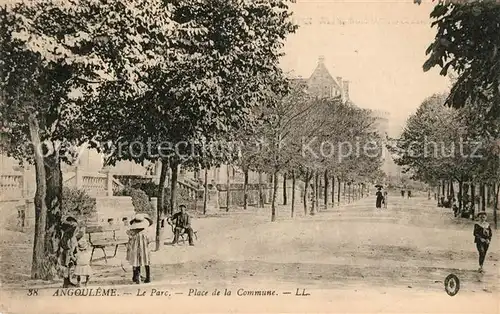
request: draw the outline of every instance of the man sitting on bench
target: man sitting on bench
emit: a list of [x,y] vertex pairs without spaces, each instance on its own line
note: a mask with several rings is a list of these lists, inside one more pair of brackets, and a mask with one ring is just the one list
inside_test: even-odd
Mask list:
[[178,244],[179,235],[184,233],[188,234],[189,245],[194,246],[193,239],[193,230],[191,226],[191,218],[186,211],[186,205],[180,205],[179,207],[180,211],[168,218],[168,220],[175,221],[174,236],[173,240],[172,245]]

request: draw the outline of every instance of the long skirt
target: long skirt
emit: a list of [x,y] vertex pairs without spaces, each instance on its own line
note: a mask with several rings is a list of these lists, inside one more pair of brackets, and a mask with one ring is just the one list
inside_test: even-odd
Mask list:
[[383,197],[377,197],[376,202],[376,208],[381,208],[382,200],[383,202]]

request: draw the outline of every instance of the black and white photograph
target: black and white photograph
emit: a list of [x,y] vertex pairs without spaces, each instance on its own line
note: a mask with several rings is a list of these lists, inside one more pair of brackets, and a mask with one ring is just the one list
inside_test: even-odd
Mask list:
[[497,228],[500,193],[500,0],[0,0],[0,314],[58,313],[500,313],[500,239]]

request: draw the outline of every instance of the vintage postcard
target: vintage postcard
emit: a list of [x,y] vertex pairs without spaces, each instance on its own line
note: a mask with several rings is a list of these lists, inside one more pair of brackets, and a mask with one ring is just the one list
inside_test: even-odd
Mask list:
[[498,226],[500,178],[500,2],[492,0],[101,0],[0,0],[0,314],[28,313],[499,313],[500,253]]

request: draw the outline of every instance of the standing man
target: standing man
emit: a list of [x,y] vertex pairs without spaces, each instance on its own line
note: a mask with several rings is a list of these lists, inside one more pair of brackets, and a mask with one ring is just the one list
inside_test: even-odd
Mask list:
[[193,238],[193,230],[191,226],[191,218],[186,211],[186,206],[182,204],[179,206],[180,212],[178,212],[167,219],[168,221],[172,221],[175,223],[174,232],[174,238],[172,244],[177,244],[180,233],[188,233],[189,245],[194,247]]
[[401,190],[401,196],[403,199],[405,195],[405,191],[403,190]]

